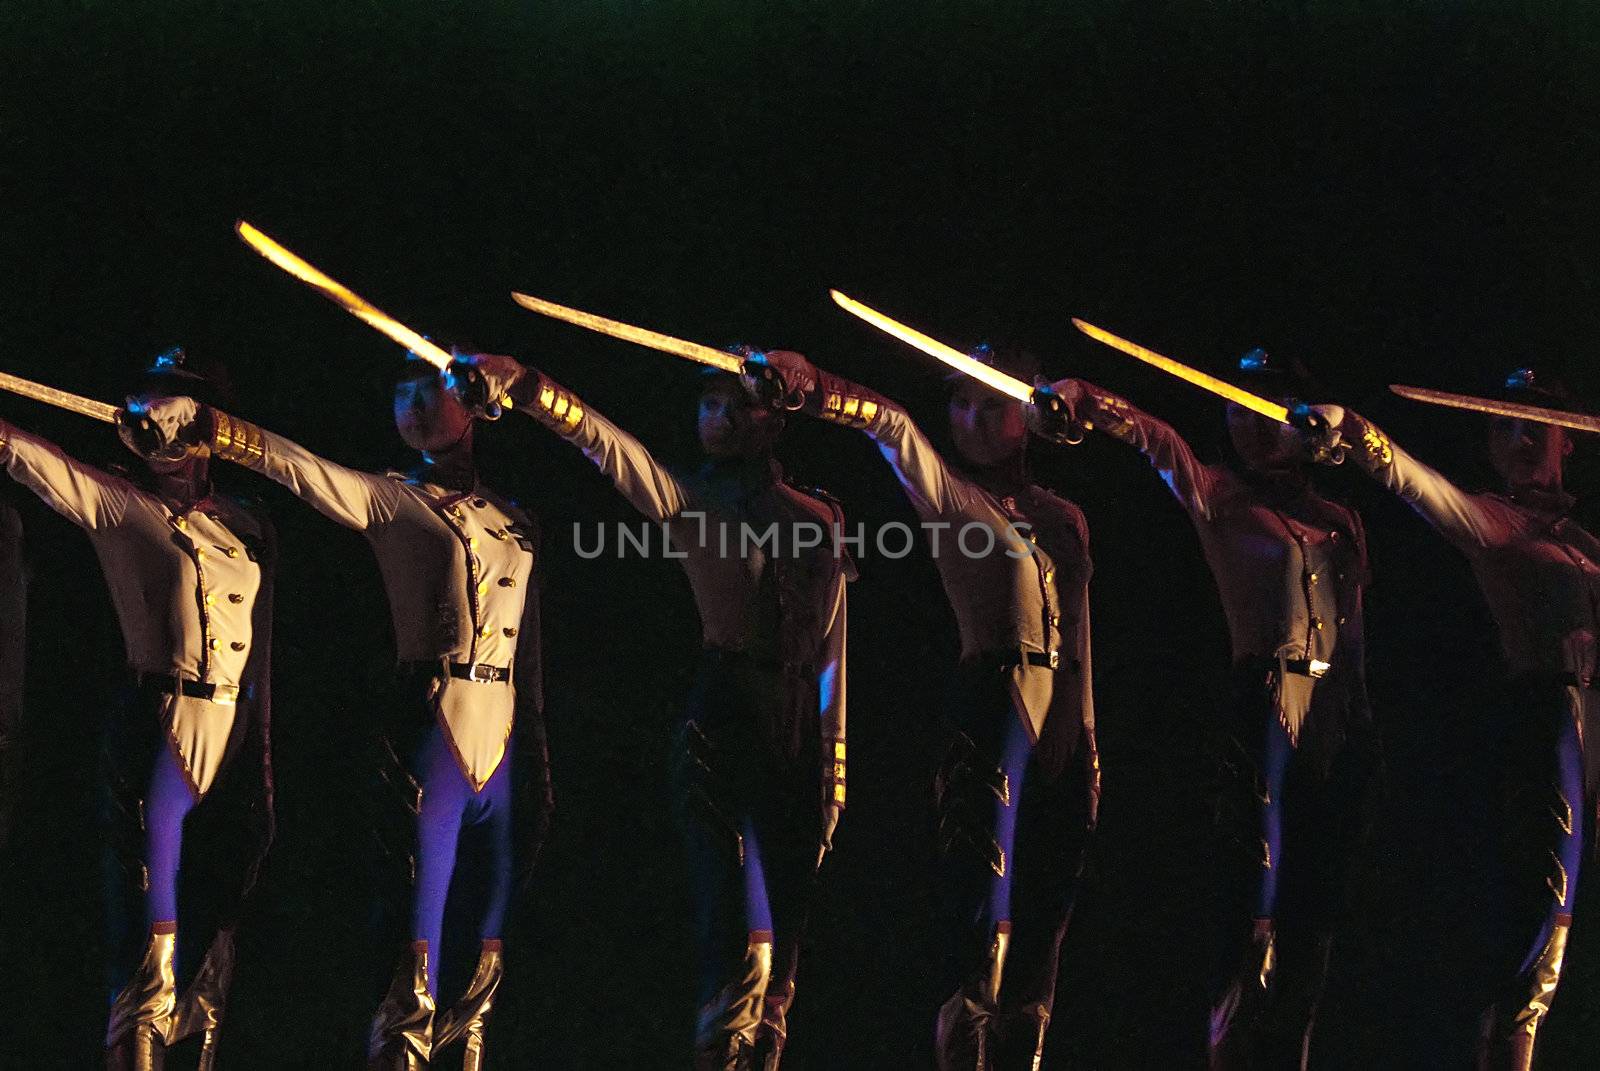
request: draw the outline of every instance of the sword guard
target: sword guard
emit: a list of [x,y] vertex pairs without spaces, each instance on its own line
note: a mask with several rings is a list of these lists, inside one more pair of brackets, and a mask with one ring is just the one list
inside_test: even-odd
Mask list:
[[1086,433],[1084,425],[1073,417],[1064,399],[1047,385],[1041,384],[1034,388],[1029,403],[1036,415],[1036,432],[1051,441],[1079,446],[1084,440]]
[[131,406],[118,411],[116,417],[119,433],[123,439],[134,452],[145,458],[157,457],[174,444],[168,443],[158,427],[143,410]]
[[765,355],[758,352],[749,355],[743,365],[742,374],[753,382],[757,396],[764,405],[770,408],[792,412],[800,410],[804,406],[805,396],[802,391],[789,389],[780,372],[765,360]]
[[489,400],[487,381],[481,372],[467,361],[455,360],[443,372],[447,388],[453,392],[467,409],[476,416],[488,421],[494,421],[502,418],[504,407],[500,400]]
[[1345,461],[1349,445],[1341,441],[1339,430],[1331,425],[1311,406],[1302,402],[1291,401],[1287,406],[1290,424],[1301,432],[1308,453],[1312,462],[1337,466]]

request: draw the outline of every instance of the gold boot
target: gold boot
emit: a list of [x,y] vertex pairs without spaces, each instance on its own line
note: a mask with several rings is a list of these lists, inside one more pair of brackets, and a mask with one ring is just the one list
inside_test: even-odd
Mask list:
[[792,977],[784,981],[769,983],[763,1006],[762,1018],[757,1031],[752,1060],[752,1071],[780,1071],[781,1060],[787,1037],[787,1012],[792,1005],[795,992],[795,985]]
[[110,1071],[160,1071],[164,1064],[165,1040],[173,1017],[176,1000],[174,968],[175,924],[159,924],[152,928],[141,962],[130,979],[113,1001],[108,1022],[106,1038],[107,1066]]
[[991,1052],[991,1034],[996,1014],[1010,935],[1010,923],[1001,923],[996,927],[985,959],[975,976],[941,1006],[935,1022],[935,1058],[938,1071],[989,1071]]
[[1571,920],[1555,924],[1543,949],[1524,977],[1529,992],[1520,1004],[1501,1013],[1492,1008],[1486,1016],[1484,1034],[1480,1048],[1479,1071],[1529,1071],[1532,1065],[1537,1030],[1550,1009],[1560,978]]
[[391,987],[374,1016],[369,1037],[369,1071],[427,1071],[431,1054],[435,1003],[428,990],[428,943],[423,939],[411,943],[399,960]]
[[697,1071],[743,1071],[750,1066],[772,966],[772,943],[770,933],[752,933],[738,973],[698,1014],[694,1066]]
[[1254,921],[1250,943],[1228,988],[1211,1012],[1210,1022],[1208,1066],[1214,1071],[1249,1067],[1252,1035],[1266,1002],[1267,993],[1273,977],[1276,957],[1274,919],[1257,917]]
[[218,933],[208,950],[197,975],[176,1005],[165,1040],[168,1047],[196,1033],[202,1033],[202,1043],[197,1071],[214,1071],[220,1030],[228,992],[231,986],[235,962],[233,933],[230,929]]
[[474,975],[465,994],[449,1009],[439,1015],[433,1038],[432,1053],[436,1053],[464,1039],[463,1071],[481,1071],[484,1065],[485,1034],[494,999],[503,978],[504,968],[502,942],[498,939],[488,939],[483,941]]

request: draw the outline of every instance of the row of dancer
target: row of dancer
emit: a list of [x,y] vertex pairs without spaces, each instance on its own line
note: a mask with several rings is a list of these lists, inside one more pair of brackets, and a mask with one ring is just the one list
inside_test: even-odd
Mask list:
[[[697,422],[704,464],[677,473],[563,386],[507,358],[475,354],[447,374],[413,361],[395,387],[395,426],[421,459],[410,473],[357,473],[234,416],[180,360],[157,362],[131,408],[159,433],[139,477],[118,477],[76,462],[42,439],[0,424],[0,457],[10,474],[87,532],[106,569],[133,673],[114,782],[130,821],[120,846],[136,904],[106,1034],[111,1066],[158,1067],[166,1048],[194,1035],[209,1067],[224,1017],[237,909],[272,832],[269,715],[272,535],[265,517],[211,491],[211,462],[240,463],[272,478],[373,544],[393,612],[399,669],[384,711],[384,742],[404,853],[414,861],[409,940],[371,1026],[372,1067],[420,1067],[458,1043],[478,1067],[503,969],[501,930],[519,859],[531,860],[551,808],[538,653],[538,537],[531,517],[482,483],[474,463],[475,413],[462,387],[473,380],[578,447],[640,511],[672,530],[700,612],[705,649],[676,743],[675,791],[693,880],[698,989],[695,1050],[699,1067],[778,1067],[809,894],[845,803],[846,584],[852,575],[838,502],[787,481],[772,454],[788,415],[754,377],[714,372],[703,382]],[[1494,614],[1511,677],[1505,719],[1512,819],[1543,864],[1544,919],[1502,1001],[1485,1017],[1484,1066],[1525,1068],[1558,979],[1596,780],[1590,730],[1599,546],[1568,517],[1560,470],[1571,439],[1551,425],[1497,420],[1490,438],[1504,493],[1468,496],[1358,416],[1328,406],[1299,431],[1229,407],[1235,465],[1203,465],[1170,427],[1091,384],[1065,379],[1053,388],[1074,423],[1131,444],[1148,457],[1192,517],[1223,602],[1235,656],[1231,730],[1250,759],[1259,849],[1253,917],[1241,920],[1238,964],[1217,986],[1209,1043],[1215,1067],[1302,1064],[1373,747],[1363,676],[1361,597],[1368,566],[1360,517],[1315,491],[1312,465],[1342,448],[1467,552]],[[936,1013],[935,1046],[941,1068],[1037,1067],[1050,1021],[1058,959],[1099,797],[1090,654],[1088,525],[1078,508],[1032,481],[1025,462],[1030,431],[1060,436],[1045,414],[963,377],[952,384],[948,416],[955,455],[943,457],[900,405],[782,350],[743,356],[781,381],[787,410],[863,430],[878,446],[922,519],[995,531],[991,552],[935,555],[962,642],[948,710],[956,735],[936,783],[952,994]],[[238,806],[242,881],[218,933],[178,988],[176,879],[184,818],[199,803]],[[487,842],[491,894],[478,919],[480,957],[466,993],[439,1005],[437,949],[461,834]],[[817,522],[836,535],[832,543],[749,548],[706,538],[706,521],[762,529]],[[1267,396],[1304,397],[1305,386],[1255,355],[1239,369]],[[1039,371],[1023,354],[982,349],[978,359],[1028,381]],[[1507,382],[1512,396],[1539,397],[1543,384],[1524,375]]]

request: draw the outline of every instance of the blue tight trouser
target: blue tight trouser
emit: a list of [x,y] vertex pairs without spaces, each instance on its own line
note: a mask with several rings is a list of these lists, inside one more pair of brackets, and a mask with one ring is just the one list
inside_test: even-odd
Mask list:
[[480,940],[499,939],[513,885],[511,772],[514,750],[509,739],[503,759],[480,791],[474,792],[456,761],[442,730],[435,725],[423,738],[413,758],[412,771],[421,787],[421,806],[416,820],[417,842],[416,880],[411,909],[411,938],[428,943],[428,982],[430,993],[437,993],[439,955],[446,903],[455,871],[458,843],[463,829],[472,830],[485,844],[487,859],[487,893],[477,930]]
[[950,939],[946,981],[952,988],[968,984],[980,968],[995,932],[1011,933],[1002,979],[1001,1004],[1011,1009],[1035,1007],[1049,1015],[1061,946],[1073,906],[1083,854],[1097,812],[1098,770],[1092,737],[1079,723],[1047,723],[1037,746],[1031,742],[1028,723],[1012,701],[1006,675],[966,667],[958,674],[951,714],[958,732],[936,782],[941,891]]

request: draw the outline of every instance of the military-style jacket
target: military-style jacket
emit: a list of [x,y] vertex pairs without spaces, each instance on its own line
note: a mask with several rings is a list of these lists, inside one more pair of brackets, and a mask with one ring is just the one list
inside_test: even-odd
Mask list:
[[[873,439],[894,470],[924,526],[941,580],[957,620],[963,662],[997,658],[1010,669],[1014,703],[1035,741],[1052,718],[1082,725],[1092,743],[1094,722],[1088,584],[1092,570],[1085,519],[1077,506],[1038,486],[988,487],[949,466],[901,406],[841,377],[819,371],[818,388],[807,400],[807,412],[823,419],[861,429]],[[1068,751],[1076,746],[1075,733],[1062,735]]]
[[1237,664],[1253,659],[1277,661],[1281,668],[1274,683],[1276,705],[1285,728],[1297,745],[1308,717],[1318,723],[1312,730],[1341,739],[1350,723],[1370,717],[1365,693],[1363,591],[1368,579],[1366,540],[1359,514],[1316,495],[1308,484],[1288,484],[1250,477],[1223,466],[1202,464],[1173,428],[1102,389],[1086,383],[1076,416],[1086,424],[1137,448],[1148,459],[1192,519],[1219,591]]
[[782,663],[790,685],[789,706],[797,716],[808,705],[820,719],[825,775],[835,783],[835,802],[844,802],[843,766],[846,731],[846,583],[855,570],[839,544],[843,521],[838,505],[784,483],[777,467],[709,463],[693,474],[676,473],[659,463],[641,443],[541,373],[533,390],[533,415],[583,452],[648,519],[665,525],[690,581],[707,648],[743,652]]
[[267,522],[232,499],[214,495],[180,508],[124,479],[75,461],[48,442],[0,423],[0,460],[13,478],[39,495],[51,508],[86,531],[102,565],[125,640],[128,663],[138,673],[209,685],[212,695],[167,694],[160,710],[166,731],[197,797],[206,794],[225,758],[242,743],[252,717],[263,735],[266,727],[271,625],[273,535]]
[[1508,496],[1491,493],[1467,493],[1393,443],[1382,431],[1355,414],[1347,415],[1344,436],[1352,443],[1351,458],[1385,487],[1397,493],[1467,557],[1495,621],[1507,667],[1513,674],[1568,675],[1587,682],[1596,676],[1597,611],[1600,607],[1600,541],[1567,516],[1573,502],[1569,496],[1531,492]]
[[[519,697],[536,712],[542,707],[538,595],[535,583],[536,534],[532,520],[518,507],[480,486],[466,493],[427,482],[427,475],[371,474],[337,465],[282,437],[213,410],[213,449],[220,458],[237,462],[280,483],[337,523],[364,533],[377,556],[393,618],[399,660],[441,664],[439,687],[431,701],[464,776],[479,791],[498,767],[514,724]],[[499,679],[467,679],[444,671],[445,663],[454,663],[461,672]]]

